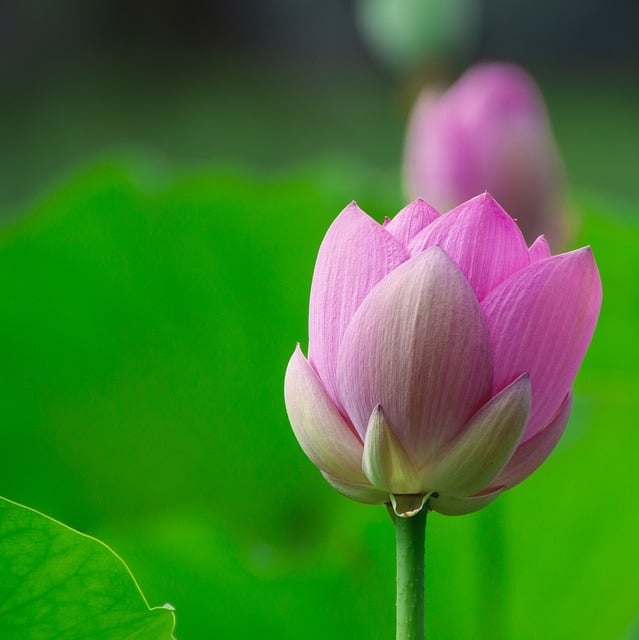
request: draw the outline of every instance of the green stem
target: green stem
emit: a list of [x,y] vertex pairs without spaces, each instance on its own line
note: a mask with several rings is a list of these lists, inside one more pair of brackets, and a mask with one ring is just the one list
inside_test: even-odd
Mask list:
[[396,517],[397,584],[397,601],[396,640],[424,640],[424,562],[425,530],[427,510],[426,504],[416,515],[406,518]]

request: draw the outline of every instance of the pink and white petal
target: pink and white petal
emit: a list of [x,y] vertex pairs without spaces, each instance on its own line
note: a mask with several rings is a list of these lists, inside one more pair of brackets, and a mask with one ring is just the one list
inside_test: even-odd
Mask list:
[[440,217],[439,212],[433,207],[422,199],[418,198],[399,211],[390,222],[384,226],[400,242],[407,247],[410,242],[420,231]]
[[569,394],[561,405],[556,415],[548,425],[542,429],[531,438],[519,445],[515,453],[506,466],[493,482],[493,486],[504,486],[511,488],[529,476],[547,459],[562,435],[569,417],[573,397]]
[[467,278],[480,301],[494,288],[514,273],[529,265],[528,249],[523,236],[516,223],[487,192],[460,205],[431,224],[418,234],[409,245],[411,256],[420,253],[434,245],[440,245],[458,266]]
[[571,387],[592,337],[601,305],[601,281],[591,250],[587,247],[576,251],[555,256],[535,263],[513,276],[490,294],[482,303],[489,331],[495,368],[494,389],[500,389],[515,377],[525,372],[529,372],[532,388],[532,409],[524,440],[528,439],[549,422]]
[[478,495],[466,497],[458,497],[450,495],[438,495],[437,497],[431,496],[429,500],[429,507],[433,510],[445,515],[463,515],[474,512],[486,506],[496,499],[503,491],[505,487],[501,487],[492,491]]
[[311,461],[322,470],[344,481],[368,483],[361,469],[363,450],[363,443],[351,429],[341,415],[316,374],[302,353],[298,345],[291,358],[286,371],[284,388],[286,409],[295,435],[302,448]]
[[547,258],[551,256],[551,252],[549,244],[545,236],[541,234],[533,243],[528,250],[531,264],[540,260]]
[[421,477],[415,464],[399,440],[384,414],[382,407],[378,405],[373,411],[369,420],[366,432],[362,462],[362,469],[365,476],[375,488],[394,494],[413,494],[418,493],[422,490]]
[[399,440],[417,463],[422,466],[453,438],[473,415],[491,397],[492,369],[488,338],[481,309],[465,277],[441,248],[434,247],[399,266],[373,289],[354,316],[344,336],[338,360],[338,387],[342,403],[360,436],[364,438],[369,417],[377,405],[381,405]]
[[441,458],[424,469],[425,484],[441,495],[468,496],[484,490],[506,465],[516,450],[525,430],[530,410],[531,392],[528,376],[524,374],[494,397],[475,414],[459,437],[451,444],[448,451],[441,454]]
[[346,482],[336,478],[327,473],[322,470],[322,474],[328,483],[341,494],[356,501],[368,504],[383,504],[390,503],[390,497],[388,493],[374,488],[369,483],[361,484],[350,482]]
[[407,259],[408,255],[402,244],[380,225],[368,216],[353,202],[344,209],[329,228],[319,250],[311,287],[309,318],[309,360],[315,368],[331,397],[338,402],[335,385],[335,370],[339,346],[347,326],[358,307],[376,283]]

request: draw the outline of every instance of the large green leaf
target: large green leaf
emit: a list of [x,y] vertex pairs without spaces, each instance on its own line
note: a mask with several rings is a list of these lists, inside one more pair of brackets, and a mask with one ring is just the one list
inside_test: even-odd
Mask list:
[[50,640],[57,638],[74,640],[169,640],[174,626],[174,614],[167,606],[150,609],[125,563],[99,540],[80,533],[31,509],[2,498],[0,502],[0,637],[9,640]]

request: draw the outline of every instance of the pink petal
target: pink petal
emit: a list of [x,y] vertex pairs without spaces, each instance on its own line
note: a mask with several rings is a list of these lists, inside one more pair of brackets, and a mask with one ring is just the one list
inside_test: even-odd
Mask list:
[[551,256],[551,251],[547,240],[544,235],[540,235],[533,243],[528,250],[531,264],[540,260],[547,258]]
[[311,288],[309,318],[309,359],[315,368],[330,396],[337,401],[335,375],[337,356],[340,344],[347,326],[362,301],[377,282],[408,258],[408,254],[400,243],[387,231],[352,203],[343,210],[328,230],[319,250]]
[[598,272],[590,247],[555,256],[535,263],[513,276],[490,294],[482,303],[490,336],[495,370],[494,389],[499,389],[524,372],[529,372],[532,388],[532,409],[524,440],[535,434],[551,420],[571,387],[593,334],[601,303],[601,284]]
[[464,515],[478,510],[486,506],[496,499],[503,491],[505,487],[501,487],[496,490],[478,495],[466,497],[459,497],[446,495],[430,496],[429,503],[430,508],[444,515]]
[[481,310],[465,277],[441,248],[433,247],[397,268],[374,288],[353,317],[344,337],[338,360],[338,386],[342,403],[359,434],[364,437],[369,417],[377,405],[381,405],[404,448],[422,465],[455,436],[468,420],[489,399],[492,379],[488,338]]
[[433,207],[420,198],[418,198],[399,211],[389,223],[384,227],[399,241],[405,246],[423,229],[440,217],[439,212]]
[[529,265],[528,249],[522,234],[515,222],[487,192],[460,205],[431,224],[418,234],[409,245],[411,255],[422,252],[427,248],[436,245],[441,246],[463,272],[473,288],[479,300],[483,299],[491,290],[512,274]]
[[368,483],[361,469],[363,449],[363,444],[343,419],[339,412],[310,365],[304,357],[298,345],[289,362],[285,377],[285,400],[288,416],[299,443],[306,454],[317,467],[345,481]]
[[552,451],[562,435],[570,414],[572,399],[569,393],[555,416],[549,424],[519,446],[511,459],[503,470],[492,483],[493,486],[505,486],[509,488],[517,484],[534,472],[546,459]]

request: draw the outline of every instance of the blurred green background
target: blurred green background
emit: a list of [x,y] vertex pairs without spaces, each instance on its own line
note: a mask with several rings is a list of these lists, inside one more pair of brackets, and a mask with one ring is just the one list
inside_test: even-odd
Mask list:
[[[519,61],[531,71],[544,91],[580,223],[573,245],[592,244],[602,274],[605,301],[597,333],[576,384],[575,405],[566,435],[543,469],[483,511],[460,519],[431,515],[427,532],[427,623],[432,638],[557,638],[630,639],[639,637],[639,519],[634,499],[639,487],[637,415],[639,290],[639,134],[639,9],[629,3],[561,0],[551,8],[528,2],[453,3],[464,17],[474,16],[463,42],[443,38],[436,49],[423,46],[437,21],[428,15],[414,47],[379,48],[365,26],[366,2],[251,1],[236,7],[204,0],[185,2],[64,1],[49,3],[30,1],[0,7],[0,211],[4,222],[0,237],[2,458],[0,492],[106,541],[127,561],[152,605],[170,602],[177,608],[178,638],[392,638],[394,631],[394,535],[386,510],[350,502],[332,491],[301,452],[288,425],[282,398],[283,371],[297,340],[305,347],[308,292],[317,247],[332,218],[352,199],[379,220],[401,208],[400,157],[407,114],[416,91],[425,79],[452,79],[474,60],[496,58]],[[410,18],[415,3],[399,3]]]

